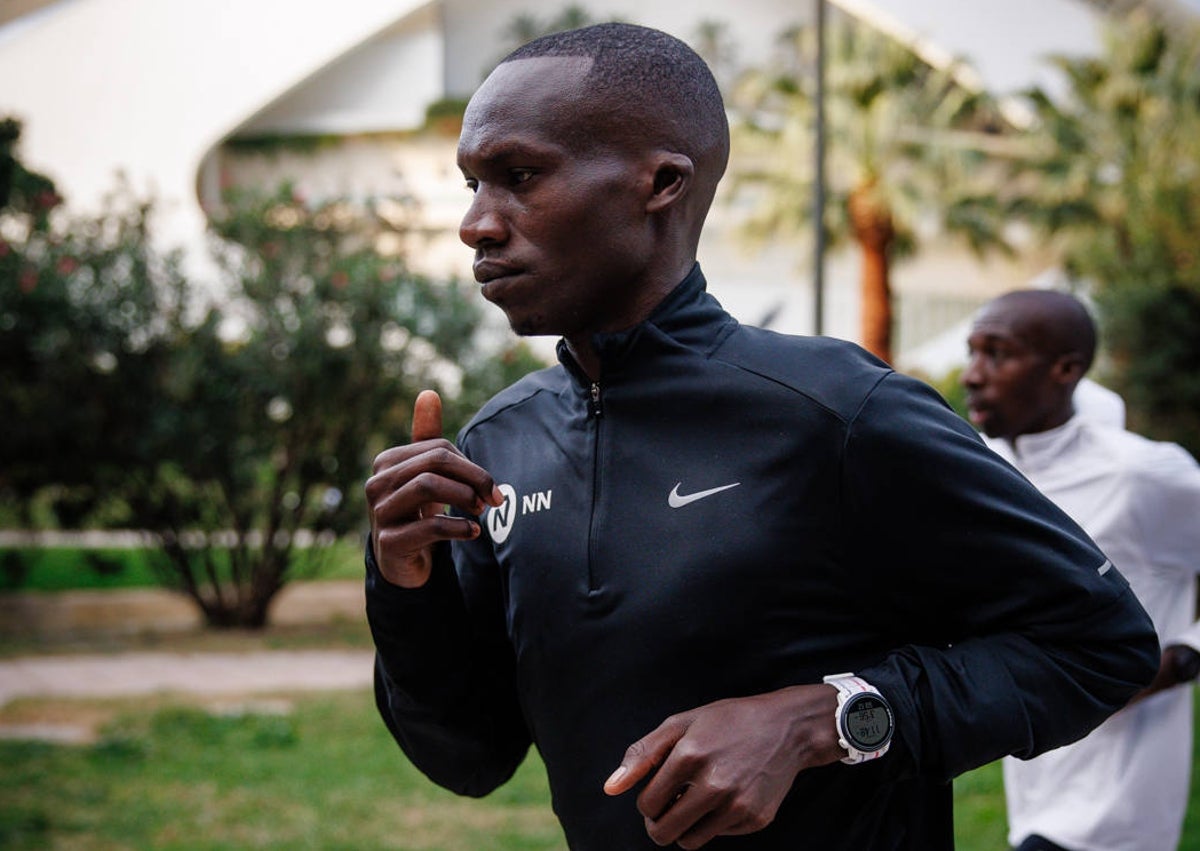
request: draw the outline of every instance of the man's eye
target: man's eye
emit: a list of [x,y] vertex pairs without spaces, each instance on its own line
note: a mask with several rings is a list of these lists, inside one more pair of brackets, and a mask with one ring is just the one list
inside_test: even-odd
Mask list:
[[509,171],[510,180],[514,184],[519,184],[527,182],[535,173],[533,169],[523,168],[516,168]]
[[474,193],[478,187],[478,181],[473,178],[467,178],[465,181],[465,185],[467,189]]

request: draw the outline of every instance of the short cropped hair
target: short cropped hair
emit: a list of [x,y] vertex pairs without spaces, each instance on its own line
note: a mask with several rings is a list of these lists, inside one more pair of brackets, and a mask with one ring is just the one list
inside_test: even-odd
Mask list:
[[1097,346],[1097,334],[1096,323],[1084,302],[1070,293],[1053,290],[1026,289],[1009,292],[995,300],[1016,310],[1021,322],[1021,328],[1032,344],[1047,356],[1056,357],[1066,354],[1074,354],[1081,358],[1085,373],[1093,362]]
[[660,134],[660,141],[694,158],[702,158],[715,168],[715,179],[722,174],[729,157],[729,129],[723,101],[713,74],[701,57],[684,42],[662,31],[626,23],[603,23],[540,37],[514,50],[502,62],[539,57],[585,57],[593,61],[585,82],[599,110],[630,117],[644,129]]

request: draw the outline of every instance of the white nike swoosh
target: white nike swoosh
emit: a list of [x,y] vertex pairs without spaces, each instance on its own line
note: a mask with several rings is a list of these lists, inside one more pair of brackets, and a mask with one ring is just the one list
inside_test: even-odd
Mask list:
[[738,486],[740,482],[722,486],[686,495],[679,494],[679,488],[682,484],[680,481],[673,489],[668,498],[668,503],[671,508],[679,508],[712,495]]

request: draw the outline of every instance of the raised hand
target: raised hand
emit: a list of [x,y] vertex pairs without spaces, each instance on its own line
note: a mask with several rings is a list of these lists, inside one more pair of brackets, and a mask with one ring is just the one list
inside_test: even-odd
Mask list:
[[446,515],[445,506],[453,506],[470,515],[480,516],[488,506],[499,506],[504,499],[489,473],[465,458],[453,444],[442,437],[442,404],[437,392],[426,390],[419,394],[414,405],[412,444],[387,449],[374,460],[374,473],[365,484],[374,554],[381,573],[388,582],[405,587],[419,587],[427,582],[433,565],[433,545],[441,540],[470,539],[480,535],[480,525],[474,520]]

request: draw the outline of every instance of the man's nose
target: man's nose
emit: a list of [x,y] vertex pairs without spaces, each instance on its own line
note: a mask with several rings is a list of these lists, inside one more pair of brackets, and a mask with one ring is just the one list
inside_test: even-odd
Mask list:
[[507,233],[505,221],[493,200],[483,187],[480,187],[473,197],[472,203],[460,224],[459,235],[462,242],[473,248],[478,248],[485,244],[504,241]]
[[980,386],[983,381],[982,372],[979,361],[978,355],[971,355],[968,359],[967,363],[960,376],[960,384],[968,388],[974,388]]

